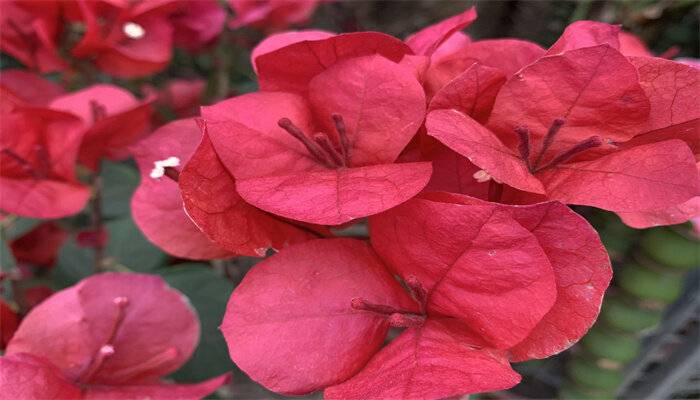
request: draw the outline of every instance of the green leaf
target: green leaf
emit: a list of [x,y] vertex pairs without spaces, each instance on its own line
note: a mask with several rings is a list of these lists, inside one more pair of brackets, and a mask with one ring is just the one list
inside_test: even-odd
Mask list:
[[139,183],[139,173],[135,168],[124,164],[120,164],[104,161],[101,166],[102,190],[102,212],[104,217],[109,219],[128,216],[130,212],[130,200],[135,190]]
[[197,382],[233,370],[234,366],[228,355],[228,349],[221,333],[218,328],[222,320],[229,297],[233,290],[233,284],[229,281],[212,270],[207,264],[197,263],[185,263],[158,271],[171,286],[179,290],[187,296],[198,313],[201,325],[201,335],[199,344],[192,358],[182,367],[172,375],[177,381],[186,382]]
[[75,237],[71,236],[61,248],[59,252],[55,266],[51,270],[51,279],[58,288],[64,288],[73,285],[93,272],[93,264],[94,254],[92,249],[79,246],[76,242]]
[[14,268],[16,264],[14,257],[8,245],[8,241],[2,240],[0,243],[0,271],[6,272]]
[[148,241],[140,231],[131,218],[122,218],[124,219],[114,220],[105,224],[108,234],[108,242],[105,251],[107,256],[113,258],[115,263],[122,265],[133,271],[142,272],[150,272],[162,265],[166,260],[168,256]]
[[33,229],[43,221],[39,219],[20,217],[7,217],[13,219],[4,230],[4,238],[10,241],[22,236],[27,233]]

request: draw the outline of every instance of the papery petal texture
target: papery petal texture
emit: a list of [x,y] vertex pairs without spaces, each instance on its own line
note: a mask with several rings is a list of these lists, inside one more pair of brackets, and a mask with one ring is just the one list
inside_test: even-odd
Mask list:
[[[160,277],[128,273],[104,273],[92,276],[69,288],[58,292],[33,309],[25,318],[8,346],[6,354],[28,353],[44,357],[60,369],[66,377],[72,381],[94,384],[115,384],[149,382],[176,370],[191,356],[200,336],[197,315],[183,295],[168,287]],[[114,352],[101,363],[97,371],[89,371],[101,348],[106,345],[112,346]]]
[[325,399],[427,399],[446,398],[468,394],[506,389],[516,385],[520,380],[520,376],[512,370],[503,352],[479,347],[478,341],[469,335],[452,321],[440,319],[434,320],[429,319],[422,327],[407,329],[376,355],[359,374],[341,384],[327,388],[324,392]]
[[352,299],[361,298],[376,304],[382,304],[414,312],[416,306],[366,243],[351,239],[330,239],[312,241],[292,246],[256,265],[246,276],[231,296],[221,328],[228,345],[232,360],[253,379],[271,390],[286,394],[305,394],[342,381],[354,375],[381,346],[389,329],[386,316],[352,309]]
[[393,271],[404,278],[415,276],[427,290],[427,307],[429,315],[441,315],[459,319],[476,335],[480,336],[492,347],[506,349],[523,340],[554,304],[557,294],[552,267],[535,236],[524,228],[505,211],[494,205],[470,206],[414,199],[404,204],[370,219],[370,238],[376,251]]

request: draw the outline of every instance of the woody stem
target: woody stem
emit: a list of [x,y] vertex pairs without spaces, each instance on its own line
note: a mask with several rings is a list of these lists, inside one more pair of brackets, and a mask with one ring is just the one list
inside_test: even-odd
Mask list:
[[100,272],[104,266],[104,242],[101,237],[104,228],[102,212],[102,184],[98,171],[94,172],[91,179],[91,183],[93,194],[90,203],[92,228],[93,234],[97,236],[97,240],[94,241],[93,248],[93,270],[96,272]]

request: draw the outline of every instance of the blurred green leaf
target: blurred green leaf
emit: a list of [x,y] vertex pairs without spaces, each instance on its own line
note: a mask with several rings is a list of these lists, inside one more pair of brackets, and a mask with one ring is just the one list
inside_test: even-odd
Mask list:
[[131,218],[124,218],[117,220],[110,221],[105,224],[108,234],[108,242],[105,251],[107,256],[113,258],[116,263],[127,267],[128,269],[139,272],[148,272],[152,271],[164,263],[167,258],[166,254],[161,251],[149,242],[140,231]]
[[29,218],[19,217],[10,217],[13,218],[12,222],[8,224],[4,231],[5,239],[10,241],[17,238],[22,236],[33,229],[43,221],[40,219]]
[[158,271],[171,286],[181,291],[187,296],[198,313],[201,325],[201,335],[199,344],[192,358],[172,376],[177,380],[184,382],[197,382],[232,370],[234,367],[228,355],[228,349],[221,333],[218,328],[222,320],[229,297],[233,290],[233,284],[223,277],[219,275],[205,264],[199,263],[186,263]]
[[59,288],[64,288],[72,285],[93,273],[93,249],[81,247],[77,244],[74,236],[71,236],[60,249],[55,266],[51,271],[51,281]]
[[3,239],[0,243],[0,271],[5,272],[15,267],[16,262],[12,253],[8,245],[8,242]]
[[101,176],[103,184],[102,189],[102,210],[104,218],[114,218],[128,216],[130,211],[130,200],[132,195],[139,183],[139,173],[135,168],[124,164],[120,164],[109,162],[102,162]]

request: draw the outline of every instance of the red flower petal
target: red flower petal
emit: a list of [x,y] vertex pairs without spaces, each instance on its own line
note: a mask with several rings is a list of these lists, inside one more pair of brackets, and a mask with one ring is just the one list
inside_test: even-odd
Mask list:
[[568,26],[566,28],[560,37],[547,51],[546,55],[554,55],[577,49],[602,45],[607,45],[614,49],[618,50],[620,46],[618,36],[620,32],[620,26],[600,22],[583,20],[574,22]]
[[488,125],[509,147],[514,148],[518,138],[513,132],[517,126],[526,125],[529,129],[532,143],[539,143],[555,119],[563,118],[565,123],[552,144],[544,161],[552,154],[556,154],[594,135],[616,141],[629,140],[648,116],[649,109],[648,100],[638,81],[636,69],[625,57],[607,45],[569,51],[561,55],[545,57],[525,68],[504,85],[496,100]]
[[305,394],[342,381],[354,375],[380,347],[386,336],[389,326],[386,317],[379,314],[356,310],[351,307],[351,301],[359,297],[376,304],[382,304],[409,311],[415,311],[415,305],[365,242],[349,239],[329,239],[302,243],[284,250],[253,267],[231,296],[221,329],[227,341],[232,360],[252,378],[269,389],[284,394]]
[[207,236],[224,248],[238,254],[252,256],[264,256],[268,248],[280,249],[288,245],[318,237],[312,231],[286,223],[246,203],[236,191],[234,180],[219,160],[207,136],[204,136],[201,143],[180,174],[179,183],[185,207],[189,216]]
[[212,41],[222,32],[226,18],[226,12],[222,6],[215,0],[200,0],[196,1],[185,1],[179,3],[180,8],[172,15],[168,19],[173,28],[173,40],[175,44],[193,52],[198,50],[204,45]]
[[45,222],[10,243],[11,250],[16,260],[22,262],[32,264],[36,266],[43,266],[48,267],[53,265],[59,249],[68,237],[68,233],[59,226],[52,222]]
[[[107,85],[94,85],[83,90],[59,97],[50,104],[50,108],[78,114],[84,122],[86,129],[80,152],[80,162],[92,169],[97,169],[101,157],[108,157],[112,159],[122,159],[128,155],[127,147],[140,138],[150,127],[150,119],[152,112],[151,104],[154,99],[141,102],[127,91],[115,86]],[[97,116],[95,109],[101,110]]]
[[[533,358],[544,358],[563,351],[581,338],[595,321],[600,309],[603,296],[612,276],[612,271],[608,255],[596,232],[587,221],[563,204],[556,201],[523,206],[498,205],[499,209],[507,212],[520,224],[534,235],[551,263],[554,272],[557,288],[557,298],[553,306],[528,336],[509,351],[512,361],[522,361]],[[427,193],[421,197],[432,200],[467,205],[485,205],[489,203],[466,196],[446,193]]]
[[199,259],[230,258],[233,254],[225,250],[207,238],[185,213],[178,183],[167,177],[155,178],[149,177],[156,161],[164,160],[170,157],[178,157],[180,165],[184,165],[194,152],[201,138],[201,133],[193,119],[173,121],[160,128],[138,144],[134,152],[141,174],[141,182],[133,196],[131,204],[134,221],[149,240],[168,253],[180,258]]
[[[0,350],[4,350],[12,337],[19,324],[19,318],[16,312],[7,305],[4,300],[0,299]],[[0,373],[0,379],[3,377]]]
[[622,54],[629,57],[655,57],[655,55],[651,52],[643,41],[639,38],[633,34],[624,31],[620,31],[618,36],[619,42],[619,49]]
[[[105,273],[92,276],[69,288],[58,292],[36,307],[25,317],[7,349],[7,354],[28,353],[45,357],[62,371],[66,377],[73,381],[91,384],[119,384],[152,381],[177,369],[191,356],[199,338],[199,328],[196,314],[182,294],[168,287],[160,277],[130,273]],[[106,357],[100,365],[100,350],[110,345],[114,353]]]
[[225,374],[197,384],[151,384],[135,385],[113,386],[91,386],[85,391],[84,400],[117,400],[143,398],[158,400],[197,400],[202,399],[230,381],[230,374]]
[[456,77],[435,94],[429,104],[429,111],[440,109],[453,108],[471,117],[481,123],[486,123],[500,88],[506,81],[505,75],[497,69],[475,63],[462,73]]
[[494,39],[492,40],[482,40],[469,43],[458,49],[455,49],[452,55],[443,55],[441,59],[435,62],[428,71],[426,79],[426,86],[429,92],[434,93],[473,64],[477,62],[484,65],[498,69],[509,77],[525,66],[532,63],[544,55],[545,50],[535,43],[514,39]]
[[471,7],[466,11],[429,26],[409,36],[405,41],[408,46],[412,49],[414,54],[418,55],[431,56],[441,44],[453,34],[464,29],[472,23],[477,17],[477,13],[475,7]]
[[43,72],[52,72],[64,70],[67,66],[65,61],[61,59],[57,47],[61,26],[61,4],[55,3],[20,1],[1,1],[0,6],[0,49],[16,58],[29,68]]
[[422,123],[425,113],[425,96],[422,88],[411,72],[382,57],[376,56],[358,57],[334,64],[309,82],[308,99],[315,117],[324,132],[335,132],[331,116],[335,112],[343,117],[352,149],[351,166],[361,166],[394,162],[399,154],[415,134]]
[[320,1],[318,0],[227,0],[228,4],[235,12],[235,18],[230,21],[229,27],[235,29],[245,26],[252,26],[269,31],[284,28],[290,25],[298,24],[307,22],[313,13]]
[[483,169],[497,181],[502,182],[521,190],[537,193],[545,193],[540,181],[532,175],[521,158],[508,148],[490,131],[468,116],[458,111],[450,109],[430,111],[426,120],[426,125],[429,135],[434,137],[453,150],[466,157],[473,163]]
[[406,330],[376,355],[359,374],[341,384],[327,388],[324,392],[324,399],[426,399],[449,398],[466,394],[507,389],[519,383],[520,377],[510,366],[502,352],[482,348],[468,334],[456,327],[452,327],[447,321],[429,319],[423,326]]
[[0,146],[4,150],[1,158],[0,181],[3,193],[0,197],[0,209],[6,212],[34,218],[58,218],[77,213],[85,206],[90,194],[88,189],[77,182],[74,171],[78,151],[83,135],[81,123],[75,116],[66,113],[40,108],[17,105],[11,106],[11,112],[4,108],[10,103],[3,102],[3,110],[0,119],[2,132],[23,132],[16,135],[0,135]]
[[[632,213],[618,213],[623,222],[629,226],[640,229],[663,225],[669,225],[680,224],[700,215],[700,196],[696,196],[683,203],[664,210]],[[700,178],[700,163],[696,163],[699,173]]]
[[236,186],[241,196],[248,202],[262,209],[284,217],[313,224],[330,225],[338,225],[389,209],[411,198],[423,189],[429,180],[432,170],[430,163],[415,163],[387,164],[353,168],[304,172],[236,180]]
[[292,44],[307,41],[314,41],[321,40],[337,35],[334,33],[321,30],[302,30],[298,31],[290,31],[269,35],[254,48],[251,53],[251,63],[257,74],[257,58],[261,56]]
[[670,140],[651,144],[637,146],[612,153],[593,160],[572,163],[542,171],[538,176],[546,188],[549,197],[566,203],[588,205],[614,211],[631,212],[666,209],[684,202],[700,193],[700,186],[694,157],[685,143],[679,140]]
[[415,199],[370,219],[370,236],[373,247],[392,270],[404,278],[415,276],[428,292],[428,313],[458,318],[475,334],[480,336],[493,347],[506,349],[523,340],[551,308],[556,298],[555,280],[551,265],[536,238],[505,211],[492,204],[481,206],[469,206]]
[[410,48],[401,41],[388,35],[376,32],[358,32],[337,35],[323,40],[309,41],[296,43],[258,57],[256,61],[260,87],[267,91],[278,90],[305,92],[308,82],[315,76],[336,63],[351,58],[376,54],[380,55],[394,62],[400,61],[403,56],[411,53]]
[[[650,101],[651,105],[648,123],[641,132],[647,132],[683,123],[700,117],[700,109],[697,105],[697,95],[700,91],[700,70],[687,65],[659,58],[649,57],[631,57],[630,62],[637,68],[640,84]],[[696,143],[700,140],[695,136]]]
[[489,182],[478,182],[473,175],[482,169],[470,162],[467,158],[462,156],[443,145],[439,143],[432,148],[424,151],[424,157],[432,162],[433,169],[433,173],[425,191],[442,191],[467,194],[479,198],[484,199],[488,198],[489,186]]
[[59,85],[43,78],[39,75],[22,70],[16,69],[3,69],[1,74],[0,87],[10,93],[3,92],[3,96],[14,96],[18,100],[24,101],[30,105],[41,106],[47,105],[50,101],[64,93],[63,88]]
[[51,364],[45,359],[28,354],[14,354],[0,357],[0,386],[3,398],[10,399],[78,399],[82,398],[80,388],[72,384],[63,377],[60,370]]

